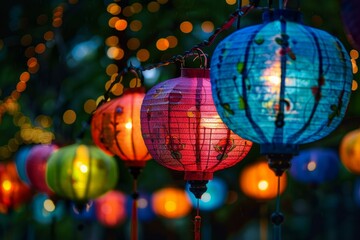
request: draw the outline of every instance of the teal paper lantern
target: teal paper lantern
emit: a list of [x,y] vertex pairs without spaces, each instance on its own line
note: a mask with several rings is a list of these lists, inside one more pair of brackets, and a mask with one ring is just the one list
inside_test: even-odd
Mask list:
[[[210,74],[213,98],[219,114],[226,125],[232,130],[244,138],[260,144],[262,154],[270,155],[293,155],[297,153],[299,144],[308,143],[325,137],[339,125],[346,111],[350,96],[353,77],[352,73],[351,62],[346,50],[337,38],[321,30],[306,26],[301,23],[301,13],[288,10],[276,10],[264,14],[264,23],[238,30],[222,41],[216,48],[212,57]],[[284,168],[290,167],[285,164]]]

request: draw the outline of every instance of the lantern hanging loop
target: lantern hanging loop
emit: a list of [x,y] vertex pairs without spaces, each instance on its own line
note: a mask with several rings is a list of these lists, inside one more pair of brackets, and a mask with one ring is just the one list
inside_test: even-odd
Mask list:
[[199,59],[200,63],[200,64],[199,68],[204,69],[208,68],[208,57],[206,53],[200,48],[199,47],[195,47],[185,56],[184,57],[182,63],[181,68],[185,68],[185,58],[188,57],[193,57],[193,62],[195,62],[195,60]]

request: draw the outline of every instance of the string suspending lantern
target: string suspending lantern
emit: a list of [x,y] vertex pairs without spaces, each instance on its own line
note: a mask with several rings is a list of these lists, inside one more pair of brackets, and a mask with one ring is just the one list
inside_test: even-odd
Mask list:
[[[301,14],[297,11],[282,9],[283,1],[279,0],[280,9],[265,12],[263,24],[247,27],[234,32],[218,44],[213,54],[211,64],[211,76],[212,92],[217,110],[224,123],[233,131],[243,137],[259,144],[261,153],[268,157],[270,167],[277,176],[281,176],[285,170],[289,168],[291,157],[298,153],[299,144],[309,143],[323,138],[333,131],[340,123],[346,111],[350,96],[353,77],[350,59],[344,47],[337,38],[321,30],[306,26],[301,23]],[[277,210],[273,219],[276,225],[282,224],[283,216]]]
[[[195,196],[199,200],[201,196],[206,190],[206,183],[213,178],[213,172],[233,166],[244,158],[250,150],[252,145],[250,141],[243,139],[231,131],[221,120],[217,112],[212,99],[209,75],[209,69],[195,68],[183,68],[181,71],[181,77],[175,78],[160,83],[156,85],[148,91],[143,101],[141,109],[141,127],[144,139],[149,151],[155,160],[160,164],[170,169],[184,172],[184,179],[190,183],[190,190]],[[201,219],[197,212],[195,219],[195,234],[200,233],[200,223]],[[195,239],[200,238],[197,235]]]

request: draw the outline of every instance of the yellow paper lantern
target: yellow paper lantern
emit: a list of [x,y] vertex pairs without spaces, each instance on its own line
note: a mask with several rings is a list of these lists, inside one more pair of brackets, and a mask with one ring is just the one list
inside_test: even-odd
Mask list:
[[[267,163],[264,159],[260,161],[255,163],[244,168],[239,178],[241,190],[248,196],[260,200],[268,200],[276,197],[277,191],[278,177],[274,175],[274,172],[269,168]],[[286,174],[283,174],[280,178],[280,193],[284,192],[287,182]]]
[[163,217],[172,219],[179,218],[186,216],[190,212],[191,208],[191,204],[189,200],[186,195],[186,193],[184,190],[171,187],[167,187],[169,188],[164,188],[159,190],[153,194],[153,198],[152,205],[154,212],[158,215]]
[[351,172],[355,174],[360,174],[360,130],[358,129],[353,131],[352,131],[345,135],[341,142],[340,147],[339,154],[340,152],[340,158],[344,166]]

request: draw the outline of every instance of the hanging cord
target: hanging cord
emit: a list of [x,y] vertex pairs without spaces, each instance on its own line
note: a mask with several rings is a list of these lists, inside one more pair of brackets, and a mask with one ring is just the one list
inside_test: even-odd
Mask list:
[[280,211],[280,177],[282,176],[277,176],[278,178],[277,188],[276,207],[275,211],[273,214],[272,213],[271,220],[274,225],[274,239],[277,240],[281,240],[281,224],[282,224],[284,220],[284,216],[283,215]]
[[140,175],[142,168],[143,167],[136,167],[130,166],[129,169],[129,171],[133,178],[133,186],[132,201],[132,205],[131,224],[130,239],[133,240],[137,240],[138,238],[138,219],[137,214],[138,216],[137,209],[137,203],[139,196],[137,182],[139,174]]
[[[237,28],[239,31],[240,28],[241,18],[238,17],[237,20]],[[238,10],[241,10],[242,4],[242,0],[238,0]]]
[[201,217],[199,213],[199,204],[200,200],[199,198],[195,199],[197,200],[196,215],[194,219],[194,240],[200,240],[201,238]]

